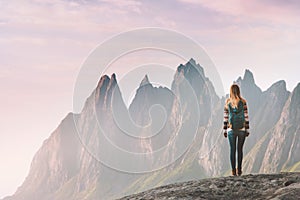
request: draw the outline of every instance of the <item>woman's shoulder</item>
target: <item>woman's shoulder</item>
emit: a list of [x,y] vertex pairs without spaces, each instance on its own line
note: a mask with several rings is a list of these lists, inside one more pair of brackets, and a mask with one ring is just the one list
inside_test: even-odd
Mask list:
[[247,103],[246,99],[242,98],[241,97],[241,102],[242,100],[243,104],[246,104]]

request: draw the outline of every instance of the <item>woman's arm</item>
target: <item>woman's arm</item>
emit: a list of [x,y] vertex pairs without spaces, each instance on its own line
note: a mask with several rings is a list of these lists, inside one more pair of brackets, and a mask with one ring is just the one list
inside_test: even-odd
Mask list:
[[247,133],[248,133],[249,125],[249,121],[248,108],[246,100],[244,103],[244,109],[245,123],[245,128]]
[[224,123],[223,128],[226,132],[227,131],[228,125],[228,114],[229,116],[228,109],[228,100],[227,98],[224,108],[224,116],[223,125]]

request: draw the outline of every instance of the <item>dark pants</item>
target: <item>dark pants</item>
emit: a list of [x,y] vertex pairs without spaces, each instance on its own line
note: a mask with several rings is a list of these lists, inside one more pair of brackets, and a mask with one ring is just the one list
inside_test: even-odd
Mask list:
[[235,170],[236,168],[236,149],[237,147],[238,161],[238,170],[241,171],[242,169],[243,150],[243,146],[245,141],[245,131],[235,130],[231,130],[228,132],[228,136],[230,147],[230,158],[232,170]]

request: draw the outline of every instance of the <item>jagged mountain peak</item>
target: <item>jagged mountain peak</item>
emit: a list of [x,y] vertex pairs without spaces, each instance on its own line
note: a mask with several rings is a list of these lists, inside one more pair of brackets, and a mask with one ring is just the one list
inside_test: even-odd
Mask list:
[[101,76],[101,77],[98,83],[97,88],[100,88],[104,86],[109,83],[110,79],[108,75],[105,75]]
[[129,113],[136,124],[143,126],[153,123],[151,126],[152,128],[156,129],[158,126],[157,120],[164,115],[160,115],[163,113],[158,113],[152,112],[153,121],[151,118],[150,120],[149,109],[154,105],[160,105],[167,109],[167,114],[170,113],[172,105],[173,105],[173,95],[170,89],[160,86],[157,87],[152,85],[149,80],[148,75],[145,75],[141,82],[139,87],[136,91],[135,97],[133,99],[129,107]]
[[114,72],[111,76],[110,78],[107,74],[106,76],[106,74],[102,76],[101,77],[98,83],[97,88],[107,87],[109,83],[110,85],[112,84],[116,84],[117,82],[116,78],[116,74]]
[[208,79],[205,77],[204,70],[198,63],[197,65],[195,61],[192,57],[186,64],[180,64],[177,68],[177,70],[174,76],[174,79],[172,83],[172,90],[174,91],[177,86],[175,85],[178,85],[185,81],[183,80],[187,80],[189,83],[194,89],[198,96],[199,91],[199,87],[201,88],[205,87],[205,83]]
[[142,80],[140,84],[140,87],[150,84],[151,84],[149,80],[147,73]]
[[188,62],[194,65],[196,65],[196,61],[192,58],[190,58],[190,60]]
[[294,87],[293,93],[295,93],[300,94],[300,84],[299,82],[295,88]]
[[181,64],[178,66],[177,71],[179,73],[183,73],[186,78],[192,75],[196,75],[200,76],[199,75],[203,77],[203,78],[205,77],[204,70],[200,65],[196,63],[196,62],[192,57],[185,65]]
[[293,112],[295,116],[296,119],[299,119],[300,117],[300,83],[298,83],[296,87],[294,89],[291,95],[291,99],[290,112]]
[[109,83],[109,89],[111,89],[117,85],[117,82],[115,73],[114,72],[111,76]]
[[[258,99],[256,98],[262,94],[262,90],[257,86],[255,82],[253,73],[248,69],[246,69],[244,74],[243,78],[240,77],[234,82],[241,86],[241,91],[243,94],[243,91],[247,91],[248,92],[245,94],[247,97],[247,93],[251,93],[253,93],[249,96],[257,96],[253,99]],[[254,94],[255,93],[257,94]]]
[[95,101],[97,105],[99,104],[103,105],[103,102],[109,100],[111,97],[114,90],[115,89],[119,90],[115,73],[113,73],[110,78],[108,75],[104,75],[101,77],[95,90]]
[[109,80],[117,82],[116,78],[116,74],[114,72],[111,76],[111,79]]
[[287,91],[286,84],[287,83],[283,80],[280,80],[271,85],[271,87],[266,91],[279,91],[277,90],[282,91]]
[[255,83],[253,73],[248,69],[246,69],[244,75],[243,80],[247,82],[254,83]]

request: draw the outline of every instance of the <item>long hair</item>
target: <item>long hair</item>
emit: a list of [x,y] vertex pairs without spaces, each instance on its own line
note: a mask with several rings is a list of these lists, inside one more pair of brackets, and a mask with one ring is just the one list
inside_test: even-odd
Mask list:
[[230,102],[233,107],[237,107],[238,103],[240,100],[244,101],[245,100],[241,97],[240,90],[239,86],[236,84],[232,84],[230,88]]

